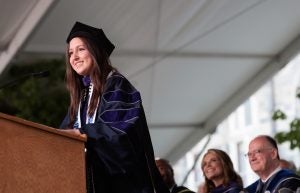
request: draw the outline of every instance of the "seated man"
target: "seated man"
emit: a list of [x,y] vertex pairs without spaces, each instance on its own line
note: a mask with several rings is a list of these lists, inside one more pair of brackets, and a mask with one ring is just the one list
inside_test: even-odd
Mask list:
[[278,151],[277,143],[272,137],[265,135],[260,135],[255,138],[250,142],[249,146],[249,150],[247,154],[251,168],[260,178],[260,179],[255,182],[246,188],[246,192],[251,193],[263,193],[267,192],[274,193],[291,192],[296,192],[297,188],[300,187],[300,177],[292,172],[288,170],[282,169],[280,166],[280,159]]
[[177,184],[175,182],[174,176],[174,172],[172,167],[167,160],[163,159],[157,159],[156,161],[156,165],[165,183],[169,189],[171,193],[194,193],[194,192],[183,186],[177,186]]

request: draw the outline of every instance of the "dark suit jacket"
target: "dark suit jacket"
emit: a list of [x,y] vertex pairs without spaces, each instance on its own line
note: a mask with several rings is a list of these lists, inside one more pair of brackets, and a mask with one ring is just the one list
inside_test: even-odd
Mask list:
[[182,186],[176,186],[172,189],[171,193],[196,193],[192,191],[187,188],[188,187]]

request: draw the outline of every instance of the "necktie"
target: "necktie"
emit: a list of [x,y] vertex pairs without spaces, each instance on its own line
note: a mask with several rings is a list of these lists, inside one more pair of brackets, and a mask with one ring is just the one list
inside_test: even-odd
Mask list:
[[264,193],[264,185],[265,185],[261,180],[258,185],[258,187],[256,193]]

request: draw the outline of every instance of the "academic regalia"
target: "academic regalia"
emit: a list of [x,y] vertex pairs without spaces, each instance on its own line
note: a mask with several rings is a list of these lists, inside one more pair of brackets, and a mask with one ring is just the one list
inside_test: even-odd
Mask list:
[[[81,133],[85,133],[88,137],[86,145],[87,151],[86,155],[87,169],[87,183],[88,193],[92,192],[103,193],[153,193],[155,188],[157,193],[165,193],[169,192],[167,188],[164,184],[155,163],[154,153],[142,104],[140,93],[134,88],[126,78],[117,72],[113,72],[107,79],[102,96],[97,109],[94,122],[85,124],[81,123],[79,129]],[[60,127],[65,129],[69,122],[68,114]],[[78,124],[78,119],[75,125]]]
[[214,188],[211,192],[212,193],[240,193],[238,192],[242,191],[242,187],[235,182],[230,182],[229,185],[226,186],[222,185],[219,186]]
[[288,170],[283,169],[276,173],[272,176],[264,183],[263,184],[261,180],[258,180],[252,184],[245,188],[246,192],[251,193],[263,193],[267,192],[272,193],[294,192],[296,191],[299,186],[300,188],[300,177],[292,172]]
[[176,185],[172,188],[171,193],[196,193],[192,191],[187,188],[188,187],[182,186],[178,186]]

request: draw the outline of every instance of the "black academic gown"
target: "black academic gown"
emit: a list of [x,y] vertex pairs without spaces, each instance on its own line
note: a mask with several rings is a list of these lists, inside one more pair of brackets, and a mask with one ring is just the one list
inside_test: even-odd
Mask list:
[[246,188],[246,192],[249,193],[263,193],[267,192],[274,193],[283,193],[296,192],[297,188],[300,187],[300,177],[292,172],[288,170],[283,169],[272,176],[269,178],[265,184],[262,184],[261,180],[258,180],[252,184],[247,187]]
[[[90,124],[86,124],[79,128],[81,133],[85,133],[88,137],[86,145],[87,151],[86,157],[87,165],[87,183],[88,193],[92,192],[101,193],[153,193],[155,188],[157,193],[169,193],[168,189],[164,184],[155,163],[154,153],[142,104],[140,93],[130,84],[128,80],[115,71],[108,79],[98,107],[95,123]],[[69,122],[68,114],[60,127],[65,129]]]
[[182,186],[178,186],[176,185],[172,188],[171,193],[196,193],[192,191],[187,188],[188,187]]
[[232,181],[233,182],[231,182],[226,186],[222,185],[218,185],[220,186],[213,188],[215,189],[212,189],[211,193],[240,193],[242,191],[243,187],[237,183]]

